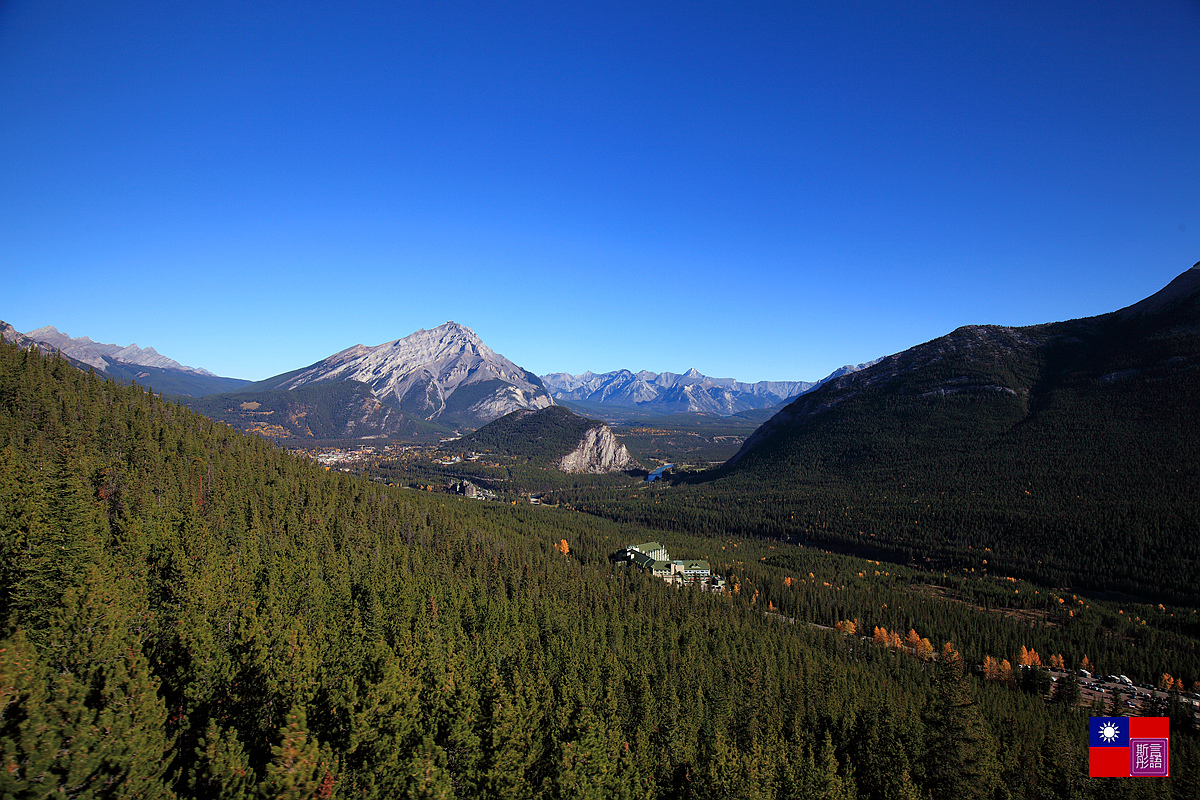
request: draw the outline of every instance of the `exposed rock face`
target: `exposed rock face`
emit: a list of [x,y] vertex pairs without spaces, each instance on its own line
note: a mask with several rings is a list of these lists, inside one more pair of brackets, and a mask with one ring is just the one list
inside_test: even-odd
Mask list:
[[631,456],[625,446],[618,441],[607,424],[587,429],[576,449],[562,458],[557,467],[565,472],[581,472],[597,474],[622,471],[637,466],[637,462]]
[[102,370],[108,366],[110,360],[130,364],[191,372],[208,376],[214,375],[206,370],[186,366],[156,352],[153,347],[140,348],[135,344],[125,346],[95,342],[86,336],[73,338],[59,331],[53,326],[46,326],[27,333],[31,339],[49,344],[76,360]]
[[309,367],[262,382],[263,387],[293,389],[312,384],[353,380],[368,384],[379,399],[423,419],[460,419],[478,424],[490,421],[516,409],[549,407],[555,403],[540,379],[488,348],[472,330],[452,321],[431,330],[421,330],[404,338],[372,347],[357,344]]
[[545,390],[532,390],[514,385],[509,385],[498,388],[490,394],[467,408],[466,416],[480,420],[489,420],[498,418],[516,409],[541,409],[552,405],[553,401]]
[[582,417],[561,406],[554,406],[542,409],[518,409],[484,426],[455,443],[455,447],[468,447],[508,455],[539,466],[552,467],[568,472],[602,473],[625,470],[639,466],[608,426],[599,420]]
[[28,336],[15,330],[11,324],[0,320],[0,339],[6,342],[15,343],[22,349],[27,349],[37,346],[37,342]]

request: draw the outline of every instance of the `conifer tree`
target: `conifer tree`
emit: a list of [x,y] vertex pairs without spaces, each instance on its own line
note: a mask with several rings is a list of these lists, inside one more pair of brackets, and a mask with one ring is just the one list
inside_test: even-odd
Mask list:
[[312,798],[324,798],[332,796],[336,783],[336,766],[329,754],[323,751],[318,741],[309,734],[304,705],[294,705],[289,711],[279,732],[280,742],[272,748],[272,759],[267,765],[259,790],[261,796],[273,800],[308,800]]
[[569,739],[561,744],[556,773],[550,786],[550,797],[591,799],[612,798],[630,798],[635,797],[638,783],[628,749],[628,744],[620,740],[619,734],[611,729],[612,719],[601,719],[588,704],[582,704],[572,722]]
[[825,733],[820,752],[817,757],[817,781],[815,797],[819,800],[851,800],[856,796],[853,782],[841,774],[831,734],[827,729]]
[[973,694],[961,655],[950,643],[946,643],[936,665],[933,701],[925,717],[928,736],[925,769],[928,787],[934,797],[958,798],[965,800],[989,798],[999,778],[999,767],[996,756],[996,744],[986,727]]
[[11,763],[21,765],[15,773],[40,786],[52,786],[68,796],[82,796],[101,791],[109,797],[162,797],[171,795],[163,780],[172,743],[165,730],[166,714],[136,632],[144,626],[145,614],[137,609],[137,594],[123,595],[115,574],[99,566],[88,569],[79,586],[66,589],[62,605],[51,609],[40,650],[18,631],[11,638],[14,661],[6,662],[14,677],[12,696],[21,707],[0,723],[2,745]]
[[22,541],[15,553],[15,582],[12,590],[13,604],[21,616],[20,624],[37,639],[68,588],[76,586],[89,567],[99,560],[102,543],[99,517],[82,480],[81,469],[69,445],[64,442],[58,445],[45,492],[27,498],[23,512],[25,522]]
[[53,719],[48,707],[51,698],[44,666],[39,660],[35,649],[20,630],[0,640],[0,795],[7,797],[31,796],[40,791],[48,796],[59,789],[60,776],[55,768],[58,755],[63,749],[63,730]]
[[489,723],[486,727],[488,742],[484,784],[488,795],[503,800],[527,800],[534,795],[528,776],[529,770],[540,757],[540,741],[536,734],[539,729],[535,708],[523,685],[518,683],[510,693],[498,676],[493,676],[489,701],[491,706]]
[[403,668],[400,660],[384,642],[378,640],[366,661],[359,679],[361,684],[353,693],[349,710],[349,738],[345,746],[345,777],[348,793],[369,798],[400,797],[407,790],[406,759],[421,744],[418,729],[418,687],[414,676]]
[[257,777],[234,729],[221,730],[211,718],[206,731],[197,748],[196,763],[189,784],[194,796],[224,800],[253,800],[258,796],[256,791]]
[[448,800],[456,795],[453,791],[451,774],[447,768],[446,751],[435,743],[432,737],[425,736],[409,758],[405,769],[406,789],[402,797],[412,800]]

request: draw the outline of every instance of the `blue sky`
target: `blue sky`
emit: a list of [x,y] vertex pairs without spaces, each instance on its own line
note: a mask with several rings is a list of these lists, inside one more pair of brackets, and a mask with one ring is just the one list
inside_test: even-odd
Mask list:
[[0,317],[24,332],[47,324],[101,341],[150,345],[176,360],[230,376],[259,379],[313,362],[354,343],[377,344],[452,320],[471,326],[493,348],[531,371],[687,370],[744,380],[814,380],[841,366],[902,350],[968,323],[1028,324],[1104,313],[1150,295],[1200,258],[1200,3],[1190,0],[990,2],[546,3],[497,4],[44,2],[0,1]]

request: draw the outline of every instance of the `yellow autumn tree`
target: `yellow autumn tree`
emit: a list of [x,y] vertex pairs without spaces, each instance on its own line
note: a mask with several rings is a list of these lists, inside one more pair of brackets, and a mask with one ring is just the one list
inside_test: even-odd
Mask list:
[[917,645],[916,653],[919,658],[926,661],[930,660],[934,654],[934,648],[930,641],[926,638],[921,638]]
[[914,629],[910,629],[907,635],[906,640],[907,645],[913,648],[917,647],[921,640],[921,638]]
[[999,677],[999,666],[993,657],[989,655],[984,657],[983,666],[983,675],[986,681],[996,681]]
[[1011,663],[1007,659],[1003,659],[1000,663],[998,681],[1009,684],[1013,683],[1013,671]]
[[879,626],[875,626],[874,631],[874,642],[879,645],[887,647],[890,642],[890,637],[888,632],[886,629]]
[[569,554],[569,547],[568,543],[565,539],[561,539],[556,548],[560,552],[565,556]]

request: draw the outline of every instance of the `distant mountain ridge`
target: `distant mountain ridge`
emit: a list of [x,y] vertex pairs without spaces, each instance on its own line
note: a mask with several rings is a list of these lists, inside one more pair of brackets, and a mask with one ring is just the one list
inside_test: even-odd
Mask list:
[[205,369],[186,366],[156,352],[153,347],[139,348],[136,343],[126,346],[96,342],[86,336],[73,338],[52,326],[45,326],[25,334],[31,339],[52,345],[66,355],[102,370],[113,360],[133,365],[154,367],[189,372],[212,377],[218,377]]
[[[926,399],[976,393],[1001,393],[1016,398],[1027,411],[1037,411],[1037,397],[1068,376],[1073,380],[1085,379],[1105,384],[1138,376],[1155,367],[1185,368],[1200,357],[1194,338],[1200,333],[1200,262],[1153,295],[1126,308],[1095,317],[1016,328],[992,325],[967,325],[939,338],[876,361],[867,368],[826,380],[818,391],[811,391],[791,403],[749,437],[730,463],[736,464],[781,430],[790,429],[868,392],[885,392],[898,396]],[[1162,364],[1147,363],[1146,352],[1168,347],[1171,354]]]
[[33,347],[46,352],[56,351],[76,367],[85,371],[92,368],[99,375],[124,383],[133,382],[170,395],[196,397],[217,392],[234,390],[251,383],[241,379],[220,377],[204,369],[185,366],[156,352],[153,347],[141,348],[134,344],[126,346],[98,343],[85,336],[73,338],[59,331],[53,326],[46,326],[23,335],[8,324],[0,321],[0,335],[26,349]]
[[747,483],[769,486],[778,494],[741,533],[787,533],[848,547],[865,547],[986,572],[1022,574],[1055,586],[1073,586],[1195,603],[1200,582],[1200,437],[1194,421],[1200,416],[1200,267],[1198,263],[1152,296],[1116,311],[1086,318],[1021,327],[970,325],[886,358],[869,368],[831,381],[793,401],[753,433],[704,491],[736,495]]
[[517,409],[541,409],[555,404],[541,379],[488,348],[473,330],[452,321],[430,330],[423,329],[401,339],[374,346],[355,345],[307,367],[269,378],[248,388],[256,389],[292,389],[324,383],[355,381],[368,385],[379,400],[416,418],[446,424],[482,425]]
[[257,382],[215,376],[207,370],[184,366],[150,348],[98,343],[86,336],[73,338],[48,325],[26,335],[0,321],[2,337],[23,347],[57,352],[76,367],[121,382],[133,382],[173,396],[195,398],[186,402],[201,412],[243,430],[279,439],[340,439],[409,436],[427,437],[452,431],[456,426],[477,427],[516,409],[542,409],[555,404],[539,378],[488,348],[471,329],[453,322],[374,347],[354,345],[310,366]]
[[693,368],[682,374],[621,370],[598,374],[589,371],[582,374],[554,373],[540,376],[557,401],[585,403],[643,410],[659,414],[700,413],[728,416],[741,412],[775,407],[820,385],[825,381],[859,370],[876,362],[864,364],[843,367],[820,381],[765,381],[745,383],[732,378],[715,378],[704,375]]

